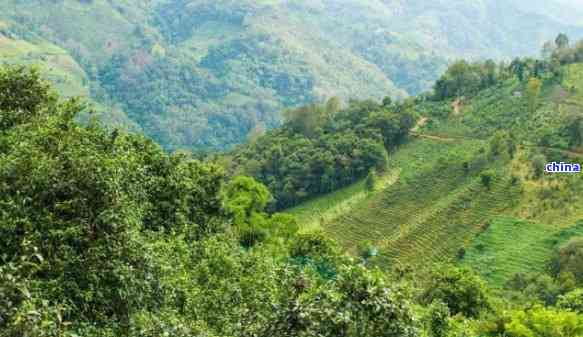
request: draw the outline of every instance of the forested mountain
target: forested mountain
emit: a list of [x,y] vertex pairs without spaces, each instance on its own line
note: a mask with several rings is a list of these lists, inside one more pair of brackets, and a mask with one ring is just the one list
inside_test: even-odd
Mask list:
[[[457,61],[434,84],[432,92],[402,101],[353,100],[343,109],[338,99],[286,111],[284,126],[257,136],[227,155],[210,156],[205,163],[184,152],[170,153],[143,135],[105,128],[93,119],[80,124],[77,116],[87,109],[80,99],[60,97],[36,70],[18,66],[0,66],[0,337],[145,337],[171,336],[186,337],[467,337],[579,337],[583,335],[583,238],[582,175],[544,173],[546,161],[567,161],[583,165],[583,42],[573,43],[563,33],[547,46],[547,58],[519,58],[507,63]],[[271,205],[285,207],[307,198],[313,199],[285,213],[274,213]],[[317,195],[356,181],[354,185],[314,200]]]
[[350,0],[290,1],[122,0],[118,1],[92,0],[25,1],[5,0],[0,6],[0,60],[10,62],[40,63],[65,95],[88,94],[95,101],[98,115],[109,124],[140,130],[169,149],[223,149],[244,141],[250,132],[278,126],[284,109],[336,96],[344,98],[402,98],[428,89],[453,58],[506,58],[511,56],[535,54],[543,43],[562,31],[576,37],[583,35],[582,24],[577,15],[580,7],[566,1],[546,1],[458,0],[454,1]]

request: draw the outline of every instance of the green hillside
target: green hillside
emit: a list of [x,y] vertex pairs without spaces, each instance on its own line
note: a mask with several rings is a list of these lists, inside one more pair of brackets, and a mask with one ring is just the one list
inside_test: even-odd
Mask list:
[[583,236],[583,226],[579,223],[574,226],[563,228],[553,225],[534,223],[513,218],[493,218],[485,231],[477,236],[470,244],[461,264],[469,266],[477,271],[486,279],[496,286],[501,287],[519,273],[545,272],[556,247],[574,236]]
[[[543,43],[562,31],[574,37],[583,36],[582,24],[573,18],[575,8],[549,1],[532,5],[530,1],[447,1],[355,0],[293,1],[125,0],[121,1],[93,0],[28,1],[6,0],[0,6],[0,33],[14,41],[21,41],[44,52],[54,45],[69,55],[58,63],[76,64],[73,74],[85,74],[65,81],[63,74],[52,74],[64,95],[87,94],[105,108],[101,118],[112,124],[138,126],[146,134],[170,150],[185,148],[193,150],[224,149],[245,141],[251,131],[280,126],[282,110],[335,96],[344,98],[402,98],[428,90],[452,59],[489,57],[498,59],[535,54]],[[42,53],[33,53],[27,56],[42,64]],[[1,60],[14,53],[3,48],[0,53]]]
[[[543,59],[518,58],[509,63],[456,61],[450,65],[428,93],[401,100],[352,99],[345,105],[337,98],[284,111],[283,126],[266,131],[257,125],[247,142],[226,153],[204,155],[181,151],[171,153],[144,135],[108,128],[96,121],[83,121],[92,108],[76,98],[59,97],[49,79],[70,89],[96,88],[90,74],[53,43],[42,46],[3,32],[1,43],[10,65],[0,65],[0,337],[228,337],[579,337],[583,336],[583,180],[581,174],[545,173],[548,161],[583,162],[583,41],[572,45],[561,33]],[[170,38],[182,41],[186,36],[178,33]]]
[[503,287],[518,273],[545,273],[557,247],[573,236],[581,235],[579,220],[583,219],[583,208],[580,193],[583,183],[581,175],[537,174],[538,157],[546,161],[583,162],[581,144],[575,130],[583,113],[581,82],[583,63],[561,66],[560,79],[543,76],[539,91],[531,92],[535,80],[521,81],[511,77],[468,97],[416,103],[414,108],[422,123],[411,131],[411,139],[390,154],[387,173],[379,178],[391,181],[374,192],[364,192],[364,179],[343,190],[308,201],[290,210],[306,223],[306,231],[322,230],[354,254],[362,254],[361,247],[372,246],[377,252],[370,263],[385,268],[409,266],[416,270],[430,269],[437,263],[450,261],[474,269],[495,287]]

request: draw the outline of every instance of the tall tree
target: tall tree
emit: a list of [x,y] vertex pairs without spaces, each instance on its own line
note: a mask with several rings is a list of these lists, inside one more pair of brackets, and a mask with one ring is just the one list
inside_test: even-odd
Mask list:
[[568,47],[569,45],[569,39],[567,35],[563,33],[560,33],[555,40],[555,42],[556,46],[560,49],[564,49]]

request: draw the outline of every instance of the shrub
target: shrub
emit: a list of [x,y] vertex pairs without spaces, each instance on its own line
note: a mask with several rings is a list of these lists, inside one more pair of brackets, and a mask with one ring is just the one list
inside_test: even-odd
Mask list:
[[365,181],[365,187],[367,191],[372,192],[374,191],[378,182],[378,179],[376,171],[377,170],[371,169],[368,174]]
[[576,289],[564,295],[560,296],[557,305],[560,308],[567,309],[578,313],[583,315],[583,289]]
[[483,186],[485,187],[489,190],[491,188],[492,180],[493,182],[495,176],[495,172],[492,170],[486,170],[480,174],[480,179]]
[[441,301],[447,305],[452,315],[462,314],[467,317],[477,317],[480,312],[490,307],[485,283],[475,274],[466,269],[451,267],[446,267],[434,270],[428,282],[422,295],[422,301],[427,304],[431,303],[436,300]]
[[559,248],[554,257],[551,264],[552,271],[557,275],[561,273],[571,273],[575,278],[578,284],[583,284],[583,237],[575,237],[570,240]]

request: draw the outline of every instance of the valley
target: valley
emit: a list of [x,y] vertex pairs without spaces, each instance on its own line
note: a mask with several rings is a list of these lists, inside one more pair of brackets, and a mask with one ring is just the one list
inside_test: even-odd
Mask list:
[[583,4],[580,0],[54,0],[4,0],[0,5],[0,337],[582,337],[583,325],[583,177],[579,171],[583,160]]
[[[583,24],[573,19],[575,8],[557,0],[538,2],[533,6],[527,1],[508,2],[499,0],[469,1],[437,1],[428,6],[422,1],[338,0],[288,2],[284,1],[126,0],[121,1],[97,0],[28,1],[6,0],[0,12],[0,51],[0,61],[10,63],[28,61],[51,64],[53,82],[68,95],[82,95],[94,102],[97,117],[109,126],[143,132],[171,151],[182,149],[200,152],[231,149],[244,141],[257,129],[271,129],[282,124],[280,111],[335,97],[380,99],[385,96],[400,99],[427,91],[451,61],[461,58],[507,60],[514,56],[536,55],[543,43],[562,31],[575,38],[583,37]],[[45,49],[49,46],[62,55],[61,60],[50,59],[29,49]],[[70,77],[58,72],[65,67],[71,68]]]

